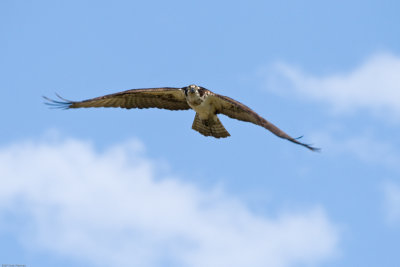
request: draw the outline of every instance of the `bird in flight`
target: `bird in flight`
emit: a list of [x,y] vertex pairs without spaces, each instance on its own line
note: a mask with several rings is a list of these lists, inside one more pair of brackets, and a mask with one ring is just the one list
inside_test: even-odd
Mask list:
[[218,117],[217,114],[223,114],[231,118],[255,124],[263,127],[279,137],[285,139],[314,151],[318,151],[319,149],[298,141],[299,138],[293,138],[262,117],[245,105],[229,97],[217,94],[203,87],[195,85],[190,85],[182,88],[164,87],[158,88],[134,89],[106,95],[81,101],[73,101],[67,100],[57,95],[61,100],[55,100],[45,97],[47,104],[53,107],[66,109],[77,108],[102,107],[116,107],[129,109],[134,108],[156,108],[172,110],[184,110],[193,109],[196,114],[191,128],[205,136],[212,136],[216,138],[224,138],[230,136],[229,132],[225,129]]

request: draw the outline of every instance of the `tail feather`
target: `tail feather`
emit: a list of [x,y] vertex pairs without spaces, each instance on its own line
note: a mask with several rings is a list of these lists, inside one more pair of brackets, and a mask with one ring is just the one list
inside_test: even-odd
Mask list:
[[218,118],[217,116],[215,121],[215,119],[201,120],[197,112],[196,114],[192,125],[192,129],[197,131],[203,135],[206,136],[212,136],[218,138],[224,138],[230,136],[229,132],[226,130]]

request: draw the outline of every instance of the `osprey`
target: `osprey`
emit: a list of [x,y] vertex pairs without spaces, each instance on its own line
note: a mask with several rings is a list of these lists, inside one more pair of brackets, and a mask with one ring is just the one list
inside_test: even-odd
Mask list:
[[224,127],[216,114],[223,114],[229,117],[243,121],[250,122],[263,127],[279,137],[303,146],[313,151],[319,150],[319,149],[298,141],[299,138],[293,138],[243,104],[231,98],[214,93],[203,87],[195,85],[190,85],[182,88],[163,87],[159,88],[134,89],[106,95],[82,101],[69,101],[57,95],[60,99],[59,101],[44,97],[49,105],[58,108],[68,109],[73,108],[106,107],[117,107],[129,109],[134,108],[156,108],[172,110],[185,110],[192,109],[196,112],[192,128],[205,136],[212,136],[216,138],[224,138],[231,135]]

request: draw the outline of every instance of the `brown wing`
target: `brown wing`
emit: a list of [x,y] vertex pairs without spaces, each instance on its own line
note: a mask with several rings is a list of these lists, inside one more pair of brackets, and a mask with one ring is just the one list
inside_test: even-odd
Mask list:
[[156,108],[174,110],[185,110],[190,109],[189,105],[187,104],[183,90],[179,88],[164,87],[162,88],[134,89],[112,94],[81,101],[70,101],[59,97],[61,101],[51,99],[44,97],[48,101],[48,105],[58,108],[63,108],[67,109],[72,108],[107,107],[117,107],[129,109],[132,108]]
[[298,141],[297,139],[293,138],[280,129],[279,128],[262,117],[248,107],[241,103],[235,100],[228,97],[213,93],[209,96],[212,97],[217,109],[217,113],[221,113],[231,118],[237,119],[243,121],[250,122],[263,127],[278,136],[278,137],[286,139],[294,143],[304,146],[313,151],[318,151],[319,149]]

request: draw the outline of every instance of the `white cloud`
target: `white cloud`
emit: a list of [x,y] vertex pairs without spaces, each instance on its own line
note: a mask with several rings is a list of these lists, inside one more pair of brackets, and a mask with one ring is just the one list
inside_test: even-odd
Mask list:
[[273,90],[289,85],[293,89],[300,95],[304,97],[308,97],[323,103],[328,103],[333,107],[335,111],[346,112],[361,109],[367,109],[385,116],[390,115],[398,119],[400,115],[400,58],[394,55],[386,53],[373,55],[362,64],[348,73],[338,73],[319,77],[305,73],[297,68],[285,63],[279,63],[274,66],[274,74],[269,74],[269,88]]
[[386,183],[384,187],[384,202],[386,214],[387,221],[391,224],[400,222],[400,186],[393,183]]
[[[26,142],[0,148],[0,216],[3,225],[1,229],[7,229],[29,249],[38,249],[88,261],[93,265],[104,266],[163,266],[167,263],[179,266],[290,266],[294,264],[316,264],[333,256],[337,252],[339,235],[336,227],[327,217],[322,207],[314,207],[302,212],[284,212],[273,219],[253,213],[242,202],[218,190],[204,191],[191,184],[186,184],[173,177],[155,177],[156,163],[143,156],[143,145],[136,141],[114,146],[102,152],[96,151],[89,143],[71,139],[57,142]],[[7,223],[5,216],[24,217],[24,221],[13,220]]]

